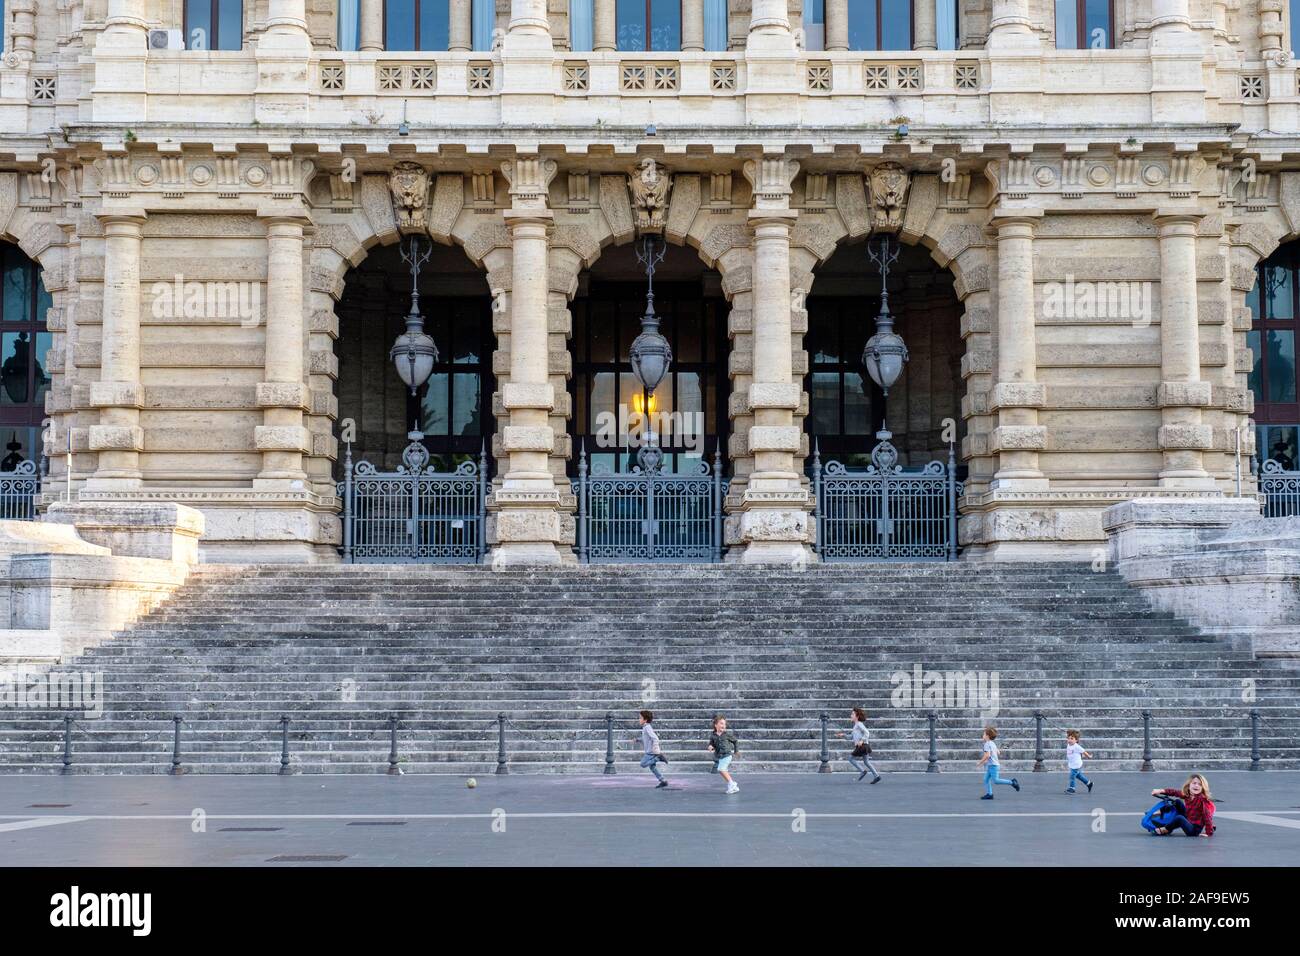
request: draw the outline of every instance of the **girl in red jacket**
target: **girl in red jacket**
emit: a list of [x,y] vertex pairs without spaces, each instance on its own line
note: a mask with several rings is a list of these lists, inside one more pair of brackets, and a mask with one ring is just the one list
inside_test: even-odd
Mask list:
[[1168,796],[1182,799],[1185,804],[1185,815],[1177,815],[1168,828],[1160,827],[1155,830],[1156,835],[1166,835],[1175,828],[1179,828],[1188,836],[1210,837],[1214,831],[1213,817],[1215,810],[1207,778],[1201,774],[1191,774],[1181,790],[1170,788],[1153,790],[1151,795],[1157,797]]

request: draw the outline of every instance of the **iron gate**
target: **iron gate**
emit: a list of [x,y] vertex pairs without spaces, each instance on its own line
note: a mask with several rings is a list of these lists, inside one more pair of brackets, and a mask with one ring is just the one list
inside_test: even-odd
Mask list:
[[41,481],[35,461],[25,460],[18,463],[12,471],[0,473],[0,520],[22,520],[31,521],[37,518],[36,502],[40,491]]
[[575,489],[579,501],[578,540],[580,561],[587,563],[639,562],[684,563],[707,563],[722,560],[722,505],[727,483],[722,478],[721,451],[715,452],[712,467],[703,459],[685,459],[689,472],[664,473],[652,457],[640,456],[645,466],[634,466],[630,472],[611,473],[598,467],[589,474],[585,447],[579,455],[579,475]]
[[816,507],[816,551],[822,561],[925,560],[954,560],[957,554],[957,498],[963,487],[956,480],[955,450],[950,443],[948,464],[933,461],[912,472],[897,464],[898,454],[887,433],[879,433],[881,440],[871,452],[872,464],[862,471],[852,471],[836,460],[822,467],[818,450],[814,451],[813,478]]
[[486,450],[482,451],[477,465],[470,460],[459,465],[454,472],[438,472],[429,466],[430,455],[417,431],[402,454],[403,465],[394,472],[378,472],[370,462],[362,461],[353,468],[350,443],[345,453],[344,478],[337,488],[343,503],[343,560],[350,563],[480,563],[485,552],[485,512],[487,476]]
[[1263,514],[1267,518],[1300,516],[1300,471],[1287,471],[1279,461],[1270,460],[1263,463],[1258,478],[1259,493],[1264,497]]

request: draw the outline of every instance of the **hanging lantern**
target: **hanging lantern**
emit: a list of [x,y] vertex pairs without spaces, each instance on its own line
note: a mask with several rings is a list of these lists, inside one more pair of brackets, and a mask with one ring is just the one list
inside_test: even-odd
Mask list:
[[389,354],[399,377],[413,395],[428,381],[438,357],[438,350],[432,338],[424,332],[424,319],[420,312],[418,283],[420,271],[431,255],[433,249],[422,249],[417,236],[411,236],[410,249],[403,247],[401,253],[403,260],[409,264],[412,277],[411,307],[405,318],[405,332],[398,336]]

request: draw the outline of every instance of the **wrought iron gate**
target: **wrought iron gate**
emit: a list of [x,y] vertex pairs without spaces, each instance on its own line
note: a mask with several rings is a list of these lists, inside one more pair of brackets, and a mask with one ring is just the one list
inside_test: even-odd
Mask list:
[[862,471],[852,471],[836,460],[822,467],[819,452],[814,452],[813,477],[816,505],[816,551],[822,561],[925,560],[954,560],[957,553],[957,499],[962,487],[956,480],[955,450],[950,443],[948,464],[932,461],[916,471],[907,471],[897,463],[898,455],[887,433],[877,434],[881,440],[871,452],[872,464]]
[[378,472],[370,462],[362,461],[353,468],[350,443],[345,453],[344,480],[338,484],[338,492],[343,501],[343,560],[350,563],[479,563],[485,553],[485,513],[487,474],[486,450],[481,452],[478,464],[468,460],[446,474],[429,467],[430,456],[419,432],[412,432],[397,472]]
[[579,455],[579,477],[574,486],[579,501],[578,532],[579,557],[585,563],[641,562],[680,563],[706,563],[722,560],[722,505],[727,483],[722,479],[721,451],[715,452],[712,467],[703,459],[685,459],[691,471],[679,473],[663,473],[657,465],[635,467],[629,472],[611,473],[598,468],[589,474],[585,447]]
[[1300,471],[1287,471],[1279,461],[1270,460],[1263,463],[1258,478],[1259,493],[1264,497],[1263,516],[1270,518],[1279,517],[1300,516]]
[[31,521],[37,518],[36,502],[40,491],[41,479],[34,461],[26,460],[18,463],[12,471],[0,473],[0,520],[22,520]]

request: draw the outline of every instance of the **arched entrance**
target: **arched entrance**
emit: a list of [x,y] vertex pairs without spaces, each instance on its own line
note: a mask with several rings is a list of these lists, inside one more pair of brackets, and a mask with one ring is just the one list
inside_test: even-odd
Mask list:
[[428,380],[413,396],[397,375],[389,355],[411,305],[412,271],[397,244],[378,248],[346,275],[344,294],[338,304],[338,417],[348,442],[336,476],[344,502],[343,560],[362,562],[474,563],[482,560],[486,546],[484,509],[490,444],[496,427],[491,405],[494,391],[492,301],[484,275],[457,249],[423,241],[419,248],[430,255],[419,271],[420,310],[439,353]]
[[[718,274],[705,266],[690,249],[658,243],[664,255],[654,272],[654,309],[672,352],[671,370],[651,398],[648,418],[630,359],[630,347],[639,334],[646,307],[647,281],[638,243],[610,248],[581,278],[578,293],[571,305],[573,320],[571,393],[574,411],[570,426],[575,454],[569,468],[580,498],[578,552],[583,561],[713,561],[721,559],[721,498],[724,451],[728,435],[727,304]],[[663,457],[657,473],[641,467],[637,457],[648,423]]]
[[41,426],[45,416],[45,396],[51,381],[45,358],[52,344],[52,333],[46,330],[46,315],[53,302],[43,283],[40,267],[17,246],[0,242],[0,437],[5,449],[0,454],[0,519],[30,520],[36,518],[35,503],[40,481],[37,460],[41,453]]
[[1254,397],[1255,447],[1259,465],[1259,489],[1264,498],[1264,515],[1271,517],[1300,516],[1300,396],[1297,385],[1297,341],[1300,337],[1300,240],[1282,246],[1257,266],[1257,282],[1245,300],[1252,313],[1252,326],[1246,337],[1253,357],[1247,383]]
[[880,386],[871,380],[863,364],[863,348],[876,330],[875,318],[881,312],[882,288],[879,268],[868,256],[866,242],[842,245],[817,271],[807,302],[808,332],[804,340],[810,363],[804,385],[810,401],[805,426],[816,451],[805,464],[817,498],[818,552],[823,560],[952,559],[956,554],[956,499],[962,478],[955,453],[963,435],[960,320],[961,308],[950,273],[938,267],[922,247],[892,244],[898,258],[889,266],[889,311],[894,317],[894,330],[906,342],[909,358],[887,398]]

